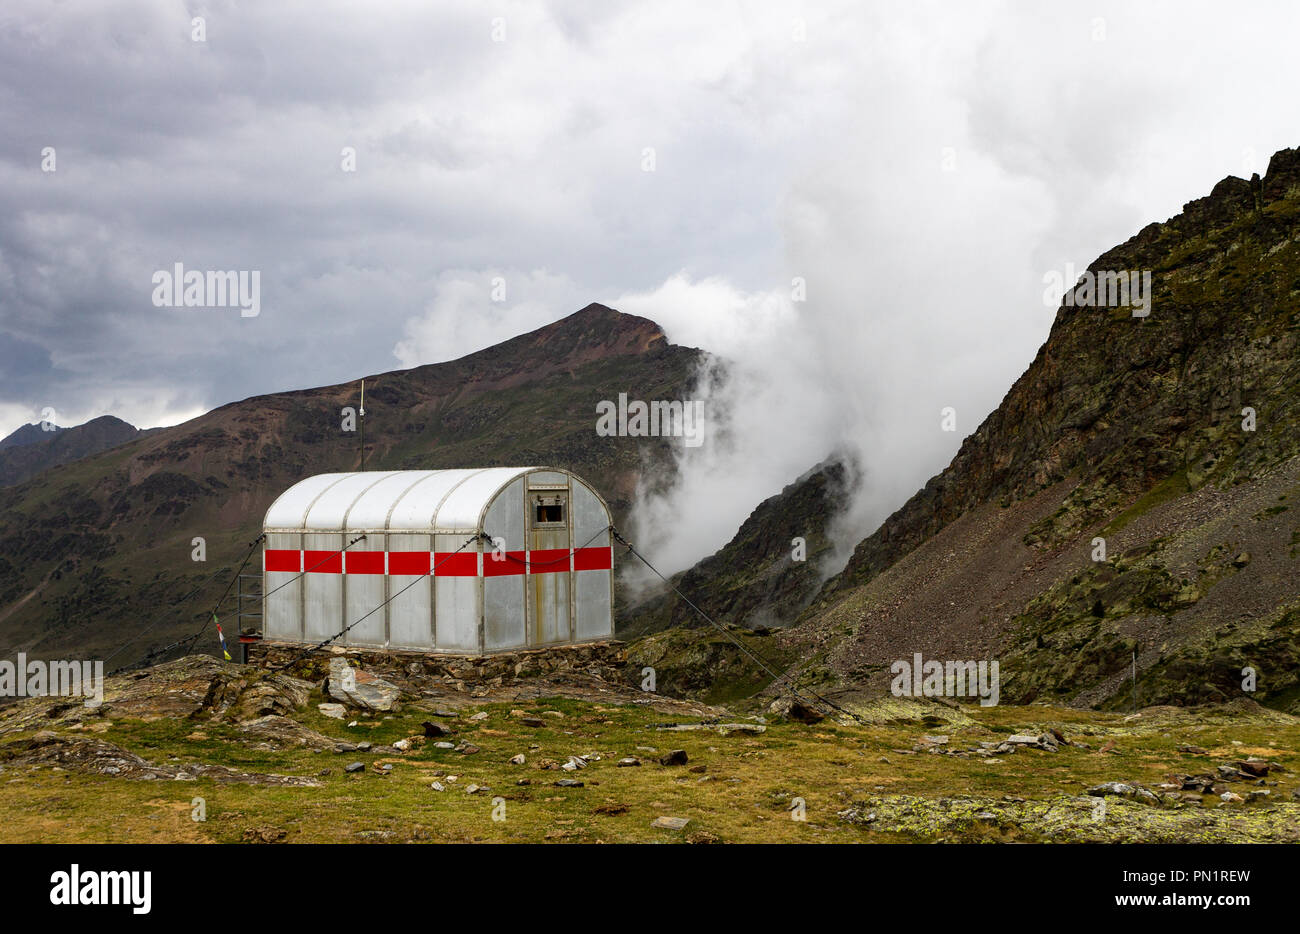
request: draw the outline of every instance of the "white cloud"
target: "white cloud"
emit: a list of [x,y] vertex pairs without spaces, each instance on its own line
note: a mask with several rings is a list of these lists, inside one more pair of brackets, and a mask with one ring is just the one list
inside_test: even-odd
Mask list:
[[405,324],[405,337],[394,346],[393,355],[406,367],[451,360],[545,325],[577,309],[581,290],[566,278],[541,270],[518,272],[502,270],[449,270],[439,275],[433,286],[433,297],[419,317],[410,319]]
[[833,387],[818,378],[814,341],[788,291],[743,293],[717,277],[695,282],[678,273],[653,292],[624,295],[614,303],[619,310],[658,320],[674,343],[706,348],[727,365],[721,372],[707,365],[702,373],[698,396],[704,401],[706,426],[704,444],[677,447],[678,481],[664,494],[642,494],[633,517],[639,544],[655,564],[678,570],[725,542],[755,506],[827,454],[826,445],[840,427]]

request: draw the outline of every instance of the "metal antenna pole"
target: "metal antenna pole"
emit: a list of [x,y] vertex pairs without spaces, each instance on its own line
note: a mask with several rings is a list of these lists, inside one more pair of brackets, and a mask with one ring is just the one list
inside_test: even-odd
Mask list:
[[1135,641],[1132,654],[1133,706],[1134,713],[1136,714],[1138,710],[1137,697],[1137,675],[1136,668],[1137,644]]

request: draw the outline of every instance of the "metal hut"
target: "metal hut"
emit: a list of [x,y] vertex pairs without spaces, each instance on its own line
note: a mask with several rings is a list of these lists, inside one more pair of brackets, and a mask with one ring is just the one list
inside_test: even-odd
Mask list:
[[308,477],[289,488],[270,506],[264,521],[263,636],[269,641],[314,644],[348,630],[332,644],[458,654],[483,654],[613,638],[611,517],[605,501],[589,484],[567,470],[537,467],[333,473]]

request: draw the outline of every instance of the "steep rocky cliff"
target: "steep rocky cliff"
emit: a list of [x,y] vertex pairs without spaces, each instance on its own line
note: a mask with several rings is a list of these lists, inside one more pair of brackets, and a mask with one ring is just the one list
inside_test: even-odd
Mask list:
[[[673,584],[684,596],[718,622],[752,629],[789,626],[816,594],[827,573],[825,562],[833,547],[827,531],[836,514],[845,507],[851,473],[841,459],[834,458],[816,466],[755,508],[725,547],[673,578]],[[673,627],[691,628],[709,625],[677,595],[664,588],[653,597],[626,609],[619,626],[622,637],[629,638]]]

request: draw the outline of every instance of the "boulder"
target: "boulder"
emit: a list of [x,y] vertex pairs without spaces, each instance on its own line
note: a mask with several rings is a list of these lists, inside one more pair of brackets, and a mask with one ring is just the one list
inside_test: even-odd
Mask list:
[[330,672],[328,680],[328,694],[340,702],[362,709],[379,712],[400,712],[400,690],[393,684],[368,672],[351,667],[345,658],[335,657],[330,659]]
[[214,713],[218,716],[224,715],[229,719],[240,722],[270,715],[286,715],[303,707],[306,703],[312,687],[311,683],[279,673],[272,673],[256,679],[249,683],[236,679],[225,682],[227,689],[238,690],[238,694],[224,711]]
[[1086,794],[1095,797],[1115,796],[1148,804],[1159,805],[1160,799],[1155,793],[1138,785],[1118,782],[1107,782],[1088,789]]
[[1213,793],[1214,783],[1215,779],[1211,776],[1207,775],[1194,775],[1181,777],[1181,788],[1185,791],[1192,791],[1200,793]]
[[1254,758],[1238,761],[1234,765],[1239,771],[1255,777],[1263,777],[1269,774],[1272,764],[1264,760]]
[[775,715],[806,724],[814,724],[823,720],[825,715],[797,698],[783,698],[776,699],[769,707],[769,712]]

